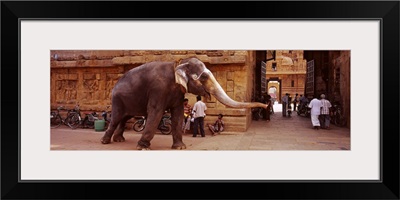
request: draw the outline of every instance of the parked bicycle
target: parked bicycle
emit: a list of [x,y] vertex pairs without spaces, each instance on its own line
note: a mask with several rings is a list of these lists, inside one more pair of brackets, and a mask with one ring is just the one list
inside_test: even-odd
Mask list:
[[67,114],[65,119],[62,118],[60,114],[60,110],[64,110],[66,109],[62,106],[59,106],[56,111],[51,111],[50,116],[50,122],[51,128],[56,128],[60,126],[62,124],[64,124],[70,127],[71,128],[73,128],[71,122],[71,120],[74,114],[73,110],[68,110]]
[[[165,112],[165,113],[159,123],[158,128],[161,132],[162,134],[167,135],[171,133],[172,131],[172,127],[171,116],[169,115]],[[138,117],[134,117],[138,120],[132,125],[132,129],[136,131],[136,132],[140,132],[145,128],[146,124],[146,117],[144,116],[140,116]]]
[[331,122],[337,126],[342,127],[346,125],[347,121],[344,115],[343,110],[340,104],[339,103],[335,103],[332,107],[333,107],[332,111]]
[[80,107],[78,103],[73,110],[70,110],[71,116],[70,121],[69,119],[69,124],[72,129],[76,129],[77,128],[82,124],[82,118],[80,112]]
[[111,121],[111,111],[108,111],[108,110],[110,106],[111,105],[108,105],[105,110],[102,111],[102,116],[105,121],[105,128],[109,128],[108,127]]

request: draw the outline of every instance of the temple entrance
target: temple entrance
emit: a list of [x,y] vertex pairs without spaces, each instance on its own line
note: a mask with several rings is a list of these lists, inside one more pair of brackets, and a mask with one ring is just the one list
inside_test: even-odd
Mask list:
[[282,85],[281,82],[283,81],[276,77],[272,77],[268,79],[267,78],[267,83],[268,93],[272,98],[275,104],[275,102],[281,103],[281,98],[282,94],[281,93],[282,89]]

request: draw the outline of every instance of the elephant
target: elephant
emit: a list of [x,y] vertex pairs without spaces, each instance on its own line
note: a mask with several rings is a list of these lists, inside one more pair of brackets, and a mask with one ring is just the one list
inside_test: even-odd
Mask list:
[[145,63],[126,72],[117,82],[113,87],[111,96],[112,106],[111,121],[101,141],[104,145],[110,143],[112,138],[114,142],[121,142],[125,141],[123,134],[127,120],[135,116],[147,116],[147,122],[140,139],[137,144],[137,150],[146,150],[150,149],[150,143],[153,138],[159,122],[163,115],[165,110],[170,110],[171,114],[173,143],[171,149],[186,149],[186,145],[183,143],[182,136],[183,132],[182,127],[184,119],[184,109],[183,102],[185,93],[190,93],[208,98],[212,95],[220,102],[228,107],[241,108],[246,108],[261,107],[266,109],[267,105],[256,102],[238,102],[230,98],[222,88],[213,75],[210,70],[206,68],[205,64],[196,57],[192,57],[181,60],[180,63],[164,61],[154,61]]

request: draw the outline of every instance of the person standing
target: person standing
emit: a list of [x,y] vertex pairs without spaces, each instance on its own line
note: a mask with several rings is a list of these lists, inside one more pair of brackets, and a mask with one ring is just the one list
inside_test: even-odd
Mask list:
[[200,129],[200,131],[201,137],[205,137],[204,124],[205,110],[207,110],[207,107],[205,103],[201,101],[201,96],[199,95],[196,97],[197,101],[194,105],[192,111],[193,109],[194,124],[193,137],[197,137],[198,131],[199,127]]
[[190,130],[191,116],[192,107],[191,106],[188,102],[188,100],[186,97],[184,100],[184,120],[182,130],[183,128],[183,133],[187,132],[186,131],[186,130]]
[[272,96],[268,95],[267,94],[265,104],[267,104],[266,113],[266,119],[268,123],[270,120],[270,115],[272,112],[272,108],[273,110],[272,105],[271,97]]
[[299,100],[300,104],[298,108],[298,111],[301,111],[302,110],[304,106],[306,106],[308,102],[308,98],[304,97],[306,96],[301,95],[300,96]]
[[286,114],[287,110],[286,110],[288,103],[288,98],[289,94],[287,92],[282,98],[282,114],[285,118],[286,116]]
[[323,94],[321,94],[321,100],[320,100],[322,105],[320,119],[321,117],[321,128],[328,129],[330,129],[330,109],[332,106],[329,100],[327,100],[325,95]]
[[[266,117],[267,114],[266,109],[262,109],[261,111],[262,117],[263,119],[267,120],[267,115]],[[267,98],[266,95],[261,95],[260,102],[264,104],[266,104],[267,100],[265,99]],[[259,109],[261,109],[260,107]]]
[[314,129],[318,130],[320,126],[319,116],[321,112],[321,108],[322,106],[321,101],[314,97],[310,102],[308,106],[310,109],[311,107],[311,121],[314,128]]
[[296,93],[293,101],[293,111],[296,111],[297,107],[298,97],[298,93]]

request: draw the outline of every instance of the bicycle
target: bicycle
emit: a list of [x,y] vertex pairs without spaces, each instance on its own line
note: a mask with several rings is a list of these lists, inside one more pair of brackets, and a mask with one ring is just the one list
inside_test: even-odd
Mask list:
[[342,127],[346,125],[347,121],[345,117],[344,116],[343,111],[340,105],[336,104],[334,104],[333,107],[332,123],[340,127]]
[[69,123],[74,113],[70,111],[73,111],[69,109],[67,115],[65,119],[62,118],[60,114],[60,110],[64,110],[66,109],[62,106],[59,106],[56,111],[51,111],[50,114],[50,124],[51,128],[56,128],[60,126],[62,124],[64,124],[70,127],[71,128],[73,128],[70,123]]
[[106,109],[102,111],[102,116],[105,121],[105,128],[109,128],[108,127],[111,121],[111,111],[108,111],[108,108],[111,106],[109,105],[105,107],[107,108]]
[[79,104],[77,104],[74,109],[69,111],[71,116],[69,122],[68,120],[68,124],[72,129],[76,129],[79,125],[81,125],[83,120],[82,119],[80,112],[80,108]]
[[[172,127],[171,116],[165,113],[160,121],[158,126],[158,130],[160,130],[162,134],[166,135],[171,134],[172,130]],[[134,117],[138,120],[132,125],[132,129],[136,131],[137,132],[142,132],[146,125],[146,121],[147,121],[145,116],[137,116],[139,117]]]

